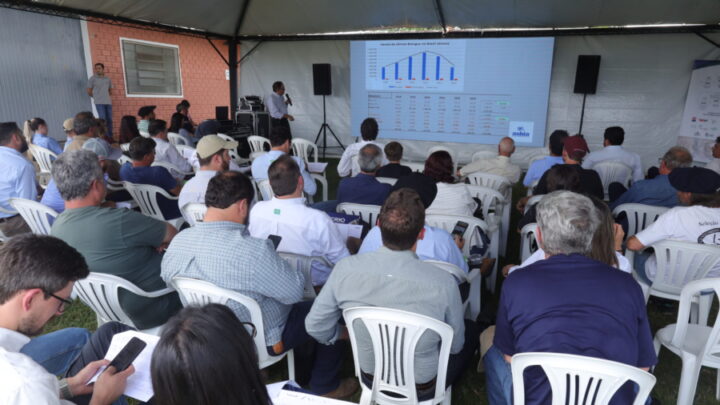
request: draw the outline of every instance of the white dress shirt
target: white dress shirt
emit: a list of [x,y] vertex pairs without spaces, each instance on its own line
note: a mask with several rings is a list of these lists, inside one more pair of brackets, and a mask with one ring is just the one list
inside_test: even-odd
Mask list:
[[[257,181],[268,179],[268,171],[271,164],[277,159],[285,153],[277,150],[272,150],[256,158],[252,161],[252,177]],[[293,156],[293,158],[299,166],[304,183],[303,191],[308,195],[313,196],[317,191],[317,186],[315,180],[310,173],[309,173],[303,160],[296,156]]]
[[386,166],[389,162],[386,158],[384,152],[384,145],[374,141],[368,141],[362,140],[362,141],[348,145],[342,155],[337,167],[338,173],[340,177],[352,176],[356,176],[360,171],[359,165],[354,157],[357,156],[361,148],[370,143],[374,144],[380,148],[383,157],[382,166]]
[[521,168],[517,165],[510,163],[510,158],[506,156],[500,156],[500,155],[492,159],[477,160],[468,164],[460,169],[461,175],[465,176],[471,173],[480,172],[498,175],[507,178],[510,183],[514,184],[519,180],[521,173]]
[[22,347],[29,342],[29,338],[17,332],[8,329],[0,328],[0,379],[2,383],[0,387],[0,404],[26,405],[47,404],[53,405],[57,404],[72,405],[72,403],[60,399],[59,390],[59,384],[57,378],[27,356],[18,352]]
[[446,215],[452,215],[473,216],[478,204],[473,199],[464,183],[449,184],[451,183],[437,182],[437,193],[436,197],[426,211],[427,215],[435,214]]
[[592,169],[598,163],[605,161],[615,161],[623,163],[632,168],[633,172],[633,181],[638,181],[644,178],[640,156],[636,153],[628,151],[619,145],[609,145],[600,150],[588,154],[583,160],[582,167],[586,169]]
[[181,210],[187,203],[200,203],[205,204],[205,196],[209,181],[218,173],[213,170],[199,170],[194,177],[187,181],[181,190],[178,200],[178,205]]
[[[270,235],[277,235],[282,237],[277,251],[299,254],[309,256],[323,256],[334,264],[350,254],[345,244],[345,240],[330,217],[325,212],[305,206],[305,198],[279,199],[274,197],[269,201],[262,201],[255,204],[250,213],[249,224],[248,228],[251,235],[258,238],[265,239]],[[312,277],[313,285],[323,285],[329,276],[331,269],[314,262],[312,269]]]
[[[155,153],[155,160],[161,162],[166,162],[172,164],[184,173],[189,173],[193,171],[192,167],[190,164],[175,147],[175,146],[167,141],[156,137],[151,138],[156,142]],[[172,173],[174,177],[185,177],[180,173]]]
[[276,93],[271,93],[265,100],[265,104],[270,116],[276,119],[283,119],[284,115],[288,114],[288,107],[283,96],[279,95]]

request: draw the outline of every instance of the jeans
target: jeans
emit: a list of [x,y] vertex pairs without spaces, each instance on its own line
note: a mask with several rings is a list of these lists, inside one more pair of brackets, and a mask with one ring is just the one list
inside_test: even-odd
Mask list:
[[646,261],[654,254],[652,250],[646,250],[635,253],[634,258],[633,268],[635,269],[636,273],[643,282],[648,286],[652,285],[652,282],[647,274],[645,267]]
[[50,373],[57,376],[63,375],[67,372],[71,365],[78,357],[83,347],[90,339],[90,334],[86,329],[80,328],[66,328],[34,338],[19,351],[26,355],[42,366]]
[[107,125],[108,133],[108,137],[112,137],[113,132],[112,127],[112,104],[95,104],[98,114],[98,118],[105,120]]
[[336,211],[337,205],[339,204],[338,200],[327,200],[329,201],[318,202],[310,205],[310,207],[327,213],[335,213]]
[[482,359],[485,370],[486,378],[486,389],[490,405],[512,405],[512,391],[513,387],[512,382],[511,365],[505,361],[503,353],[493,345]]

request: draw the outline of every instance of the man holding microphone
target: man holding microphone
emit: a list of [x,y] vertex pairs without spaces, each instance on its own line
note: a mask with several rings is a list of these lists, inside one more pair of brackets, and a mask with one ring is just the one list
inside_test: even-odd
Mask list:
[[294,117],[288,113],[288,105],[292,105],[292,102],[289,96],[285,92],[284,84],[280,81],[275,81],[272,86],[273,93],[267,98],[266,103],[267,109],[271,118],[271,127],[280,126],[286,127],[290,131],[289,121],[294,121]]

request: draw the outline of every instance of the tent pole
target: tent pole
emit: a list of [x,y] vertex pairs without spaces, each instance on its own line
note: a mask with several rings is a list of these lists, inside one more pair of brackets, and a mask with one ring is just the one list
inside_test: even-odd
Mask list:
[[587,93],[583,93],[583,100],[581,110],[581,114],[579,127],[578,134],[582,134],[583,120],[584,122],[584,115],[585,105]]
[[228,41],[229,78],[230,94],[230,115],[232,120],[235,120],[238,105],[238,70],[237,72],[238,64],[237,50],[238,44],[237,37],[234,37]]

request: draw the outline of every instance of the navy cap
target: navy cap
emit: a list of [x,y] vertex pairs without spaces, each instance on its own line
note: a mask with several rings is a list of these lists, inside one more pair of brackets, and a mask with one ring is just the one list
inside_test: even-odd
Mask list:
[[706,168],[698,167],[692,167],[688,168],[676,168],[672,170],[668,177],[671,185],[677,190],[683,192],[688,192],[700,194],[712,194],[717,192],[720,188],[720,175],[714,171]]
[[403,188],[410,188],[418,193],[426,209],[432,204],[437,194],[437,186],[434,180],[428,176],[420,173],[412,173],[412,174],[399,178],[393,186],[391,192]]
[[139,109],[138,114],[138,116],[143,117],[148,115],[154,111],[156,107],[157,106],[152,105],[150,106],[143,106]]

